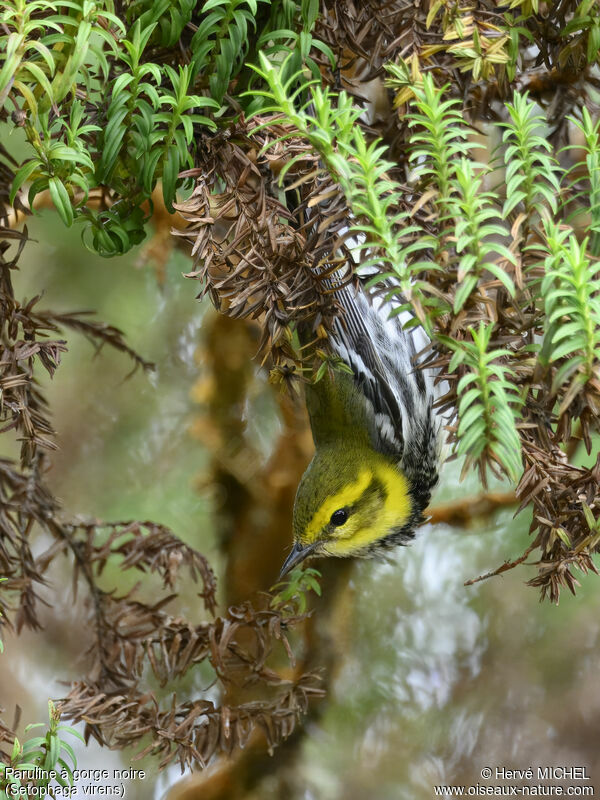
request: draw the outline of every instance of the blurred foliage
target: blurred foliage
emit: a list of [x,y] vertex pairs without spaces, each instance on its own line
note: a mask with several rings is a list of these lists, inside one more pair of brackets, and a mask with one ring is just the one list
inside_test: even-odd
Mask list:
[[[180,568],[187,565],[209,612],[215,609],[215,580],[206,559],[160,523],[132,519],[83,522],[63,513],[45,478],[56,438],[41,374],[54,375],[67,348],[66,331],[81,332],[99,348],[110,344],[147,371],[153,366],[128,345],[119,329],[81,314],[43,308],[38,291],[29,300],[15,295],[12,277],[29,237],[23,221],[38,205],[51,204],[65,225],[82,224],[84,244],[103,257],[123,254],[144,239],[159,185],[167,212],[179,208],[189,227],[175,233],[193,246],[193,276],[224,314],[260,321],[260,347],[274,383],[291,388],[332,368],[326,340],[341,309],[330,286],[354,282],[361,267],[369,267],[371,290],[395,294],[432,337],[429,364],[443,371],[448,390],[439,405],[458,414],[448,431],[451,444],[486,484],[490,473],[511,479],[520,508],[533,507],[528,554],[536,552],[538,575],[529,582],[557,602],[561,587],[575,588],[573,569],[595,570],[591,557],[598,547],[600,461],[584,468],[573,463],[580,440],[590,454],[600,415],[599,192],[598,60],[600,49],[600,8],[591,0],[490,2],[383,0],[240,0],[6,1],[0,19],[0,423],[21,455],[0,460],[0,562],[11,603],[1,603],[4,624],[37,628],[38,590],[51,561],[64,552],[89,592],[95,636],[89,674],[73,691],[63,709],[88,721],[88,735],[121,745],[147,735],[162,761],[201,762],[246,741],[255,726],[263,726],[270,747],[289,735],[315,689],[312,675],[296,675],[291,685],[264,665],[272,649],[302,614],[244,605],[198,627],[163,611]],[[280,692],[260,705],[215,708],[206,700],[161,708],[142,681],[150,671],[158,682],[170,681],[208,659],[223,683],[243,675]],[[161,577],[164,594],[152,603],[101,588],[98,577],[110,559]],[[41,529],[53,543],[43,555],[34,557],[30,538]],[[481,131],[500,143],[497,153],[481,152]],[[298,352],[298,328],[310,331],[308,346]],[[248,652],[235,638],[237,634],[255,642]],[[306,583],[295,597],[303,611]]]

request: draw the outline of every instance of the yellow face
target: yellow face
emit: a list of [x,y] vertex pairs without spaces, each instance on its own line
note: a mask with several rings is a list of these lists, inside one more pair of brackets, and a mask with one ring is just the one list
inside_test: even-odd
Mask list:
[[365,554],[373,545],[401,528],[410,519],[411,503],[408,484],[403,474],[380,455],[367,450],[339,447],[334,450],[317,451],[299,486],[294,511],[294,547],[284,565],[282,575],[311,554],[342,557]]

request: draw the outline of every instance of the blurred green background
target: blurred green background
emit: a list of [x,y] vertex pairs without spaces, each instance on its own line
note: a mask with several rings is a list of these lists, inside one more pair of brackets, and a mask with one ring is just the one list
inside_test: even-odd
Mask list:
[[[529,512],[514,519],[512,508],[465,528],[425,525],[417,541],[385,562],[357,562],[341,606],[346,620],[335,642],[337,668],[322,715],[308,723],[296,758],[281,765],[276,752],[248,797],[294,800],[418,800],[432,797],[435,784],[486,784],[479,775],[483,767],[585,766],[600,794],[600,650],[600,578],[580,575],[581,586],[575,598],[563,592],[559,607],[538,603],[537,590],[523,585],[536,571],[526,566],[468,588],[463,582],[520,555],[528,541]],[[189,258],[174,249],[161,285],[151,264],[144,263],[141,247],[123,259],[104,260],[84,250],[77,229],[65,230],[54,213],[47,211],[27,223],[34,241],[27,246],[15,281],[20,298],[45,290],[40,305],[59,311],[94,309],[99,319],[122,328],[130,345],[158,367],[154,373],[128,375],[132,365],[126,356],[106,348],[97,356],[86,339],[69,334],[69,351],[47,390],[62,449],[53,456],[48,481],[68,513],[107,519],[149,519],[165,524],[206,555],[219,577],[225,560],[216,538],[215,486],[198,487],[209,456],[191,430],[198,407],[193,391],[204,370],[196,355],[204,323],[214,312],[208,302],[194,299],[199,285],[182,277],[190,268]],[[46,699],[66,693],[61,680],[77,679],[85,670],[81,632],[86,611],[81,602],[73,604],[63,560],[52,573],[50,596],[59,598],[57,610],[44,611],[45,631],[5,637],[5,653],[0,659],[3,704],[10,720],[14,703],[23,706],[23,724],[46,719]],[[256,366],[256,396],[245,412],[251,435],[264,460],[268,458],[280,424],[266,379]],[[481,489],[474,475],[459,483],[460,464],[447,463],[433,504],[478,495]],[[151,773],[145,781],[125,785],[128,799],[160,797],[180,778],[176,767],[157,776],[150,759],[138,764]],[[131,753],[119,754],[95,746],[77,748],[80,769],[128,764]],[[190,694],[205,692],[213,698],[209,673],[200,671],[185,685]],[[192,590],[183,597],[189,611],[196,601]],[[107,579],[129,584],[116,569]],[[48,545],[40,540],[36,553]]]

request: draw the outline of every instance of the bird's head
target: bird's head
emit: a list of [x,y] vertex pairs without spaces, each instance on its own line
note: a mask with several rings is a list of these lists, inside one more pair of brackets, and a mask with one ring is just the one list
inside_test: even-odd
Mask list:
[[405,477],[395,464],[365,445],[342,441],[318,449],[300,482],[295,499],[293,525],[294,541],[293,548],[283,566],[281,577],[310,555],[345,557],[365,555],[379,546],[384,539],[400,531],[410,519],[412,509],[408,483]]

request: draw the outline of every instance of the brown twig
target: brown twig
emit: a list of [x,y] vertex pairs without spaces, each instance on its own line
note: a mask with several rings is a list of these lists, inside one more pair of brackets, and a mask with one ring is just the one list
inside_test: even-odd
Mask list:
[[464,582],[464,586],[469,586],[512,569],[525,561],[530,554],[539,544],[537,538],[536,541],[528,547],[524,553],[518,558],[513,561],[506,561],[501,566],[494,570],[482,575]]

